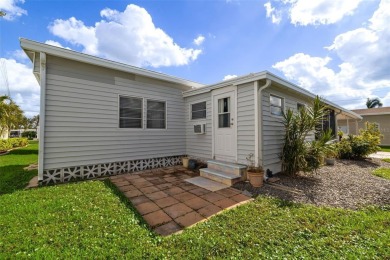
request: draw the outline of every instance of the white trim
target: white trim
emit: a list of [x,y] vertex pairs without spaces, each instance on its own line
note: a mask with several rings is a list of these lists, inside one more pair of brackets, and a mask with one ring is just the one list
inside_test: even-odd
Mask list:
[[235,139],[236,137],[235,146],[236,154],[235,159],[237,164],[238,160],[238,86],[236,85],[234,86],[235,90],[235,119],[234,123],[235,129]]
[[[205,121],[207,118],[207,101],[206,99],[202,100],[204,99],[200,100],[194,101],[188,103],[189,107],[189,113],[188,117],[189,121],[196,121],[200,120],[201,121]],[[192,105],[200,103],[202,103],[205,102],[206,104],[206,109],[205,107],[206,115],[204,118],[195,119],[192,119]]]
[[[168,111],[167,107],[168,102],[165,100],[161,100],[150,98],[144,98],[146,99],[145,106],[146,106],[145,109],[146,114],[145,119],[145,130],[152,131],[156,131],[167,130],[168,128],[168,119],[167,115],[168,115],[167,111]],[[147,117],[148,108],[147,107],[147,103],[149,100],[152,101],[160,102],[164,102],[165,104],[165,128],[148,128],[147,125],[148,118]]]
[[255,154],[254,152],[255,159],[255,166],[258,166],[259,164],[259,122],[258,124],[259,118],[259,103],[258,88],[259,90],[258,84],[259,86],[258,81],[254,81],[254,112],[255,136]]
[[44,165],[45,159],[44,161],[45,143],[45,113],[46,108],[45,104],[46,96],[46,55],[44,52],[40,52],[40,85],[41,89],[40,96],[40,120],[39,124],[40,128],[39,129],[40,133],[39,134],[40,138],[39,143],[39,148],[38,169],[38,181],[43,181]]
[[[142,97],[129,95],[118,94],[117,105],[118,105],[117,116],[118,122],[116,127],[122,131],[124,130],[127,131],[144,130],[144,102],[145,104],[144,99],[146,98]],[[120,98],[121,96],[126,97],[141,99],[142,100],[142,104],[141,109],[142,109],[141,114],[142,118],[141,119],[141,128],[130,128],[120,127]]]
[[25,52],[27,51],[44,52],[49,55],[57,56],[63,58],[82,62],[99,66],[135,74],[170,82],[185,85],[180,88],[186,90],[193,88],[197,88],[205,85],[198,83],[179,78],[156,72],[132,66],[125,64],[104,59],[93,56],[62,48],[45,44],[30,40],[22,38],[20,38],[20,43]]
[[[270,112],[270,116],[280,118],[284,117],[282,116],[284,115],[279,115],[273,114],[271,110],[271,106],[275,106],[271,104],[271,96],[278,98],[280,98],[282,102],[281,106],[283,114],[285,111],[285,98],[281,96],[274,94],[270,92],[269,95],[269,102]],[[275,107],[277,107],[276,105]]]
[[229,92],[234,92],[235,99],[234,103],[235,107],[236,105],[234,115],[235,117],[233,123],[235,134],[235,145],[234,149],[235,155],[233,156],[235,159],[237,163],[238,159],[238,152],[237,135],[238,137],[237,130],[237,121],[238,123],[237,116],[237,98],[238,100],[237,93],[237,87],[236,85],[233,85],[219,89],[214,89],[211,94],[211,100],[212,112],[211,110],[212,118],[211,124],[212,126],[212,158],[215,159],[215,126],[214,128],[215,122],[215,113],[214,108],[215,110],[214,98],[215,96],[222,95]]
[[[265,79],[269,79],[274,82],[279,84],[291,90],[312,98],[316,98],[316,95],[290,82],[267,71],[263,71],[258,73],[251,73],[251,74],[225,81],[216,84],[208,85],[203,87],[190,90],[183,92],[183,96],[186,97],[209,92],[215,89],[221,88],[225,87],[229,85],[238,85],[250,82],[257,80]],[[328,105],[333,107],[342,111],[353,118],[362,119],[360,115],[355,112],[346,109],[330,101],[323,99],[324,103],[328,104]]]

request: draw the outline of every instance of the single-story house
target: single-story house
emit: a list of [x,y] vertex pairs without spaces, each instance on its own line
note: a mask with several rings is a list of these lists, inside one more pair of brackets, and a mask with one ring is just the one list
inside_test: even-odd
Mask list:
[[338,124],[341,130],[345,133],[350,134],[355,134],[353,135],[359,134],[359,130],[365,128],[366,121],[367,122],[373,123],[377,125],[380,131],[383,136],[383,139],[381,139],[381,145],[390,145],[390,107],[379,107],[381,108],[357,109],[352,111],[357,114],[363,118],[361,120],[353,119],[339,119]]
[[[204,160],[212,159],[232,163],[247,164],[247,156],[253,153],[256,165],[278,173],[281,168],[280,156],[284,131],[281,121],[283,111],[290,108],[295,110],[311,102],[315,95],[267,71],[255,73],[210,85],[206,85],[148,70],[25,39],[20,39],[21,46],[33,63],[33,72],[41,86],[39,165],[39,180],[44,183],[65,182],[75,179],[90,178],[179,164],[183,155]],[[323,128],[337,129],[337,117],[341,116],[351,119],[361,119],[359,115],[330,102],[326,101],[331,109],[328,120],[324,120]]]

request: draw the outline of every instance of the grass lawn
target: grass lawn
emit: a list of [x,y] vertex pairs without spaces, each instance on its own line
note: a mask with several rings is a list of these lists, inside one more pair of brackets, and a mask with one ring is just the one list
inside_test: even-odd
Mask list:
[[386,178],[384,179],[389,179],[390,181],[390,168],[378,168],[373,171],[373,174],[379,177]]
[[386,152],[390,152],[390,146],[380,146],[381,150],[381,151]]
[[8,153],[8,154],[0,156],[0,194],[10,193],[24,188],[32,178],[37,174],[37,170],[30,171],[26,171],[22,168],[34,163],[37,163],[38,157],[38,141],[30,141],[30,144],[26,147],[13,150]]
[[83,257],[116,258],[174,258],[178,259],[221,258],[283,258],[387,258],[390,254],[390,208],[373,208],[357,211],[293,204],[274,199],[259,197],[255,201],[224,213],[179,234],[164,238],[155,235],[150,231],[130,204],[125,202],[107,182],[95,181],[81,182],[16,192],[0,196],[0,259],[24,256],[30,256],[34,258],[79,258]]
[[[390,206],[381,208],[374,207],[356,211],[296,204],[259,196],[255,201],[226,212],[181,233],[168,237],[160,237],[151,232],[138,214],[109,181],[85,181],[82,182],[17,191],[0,196],[0,259],[28,257],[37,258],[87,258],[172,259],[235,258],[319,258],[386,259],[390,254]],[[14,174],[20,179],[20,167],[28,164],[24,156],[31,157],[32,163],[36,157],[36,148],[31,146],[18,154],[10,154],[14,160],[7,159],[8,165],[1,160],[3,167],[16,165]],[[23,186],[21,181],[12,181],[13,187],[10,192]],[[13,175],[10,169],[7,174]]]

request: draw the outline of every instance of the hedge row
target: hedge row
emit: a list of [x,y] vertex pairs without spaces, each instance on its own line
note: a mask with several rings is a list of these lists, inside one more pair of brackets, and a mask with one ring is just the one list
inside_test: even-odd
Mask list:
[[29,143],[27,138],[9,138],[11,139],[1,140],[0,141],[0,152],[4,152],[13,148],[26,146]]

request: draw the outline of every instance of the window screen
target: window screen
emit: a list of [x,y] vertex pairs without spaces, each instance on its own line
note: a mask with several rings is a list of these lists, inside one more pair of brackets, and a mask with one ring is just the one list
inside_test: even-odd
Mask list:
[[282,116],[283,114],[283,100],[282,98],[271,95],[270,96],[270,111],[272,115]]
[[206,101],[198,103],[196,103],[191,105],[191,119],[205,119],[206,117]]
[[159,101],[147,100],[147,128],[152,129],[165,129],[166,127],[166,103],[162,101]]
[[142,110],[143,102],[142,98],[120,96],[119,101],[119,127],[122,128],[142,128]]

